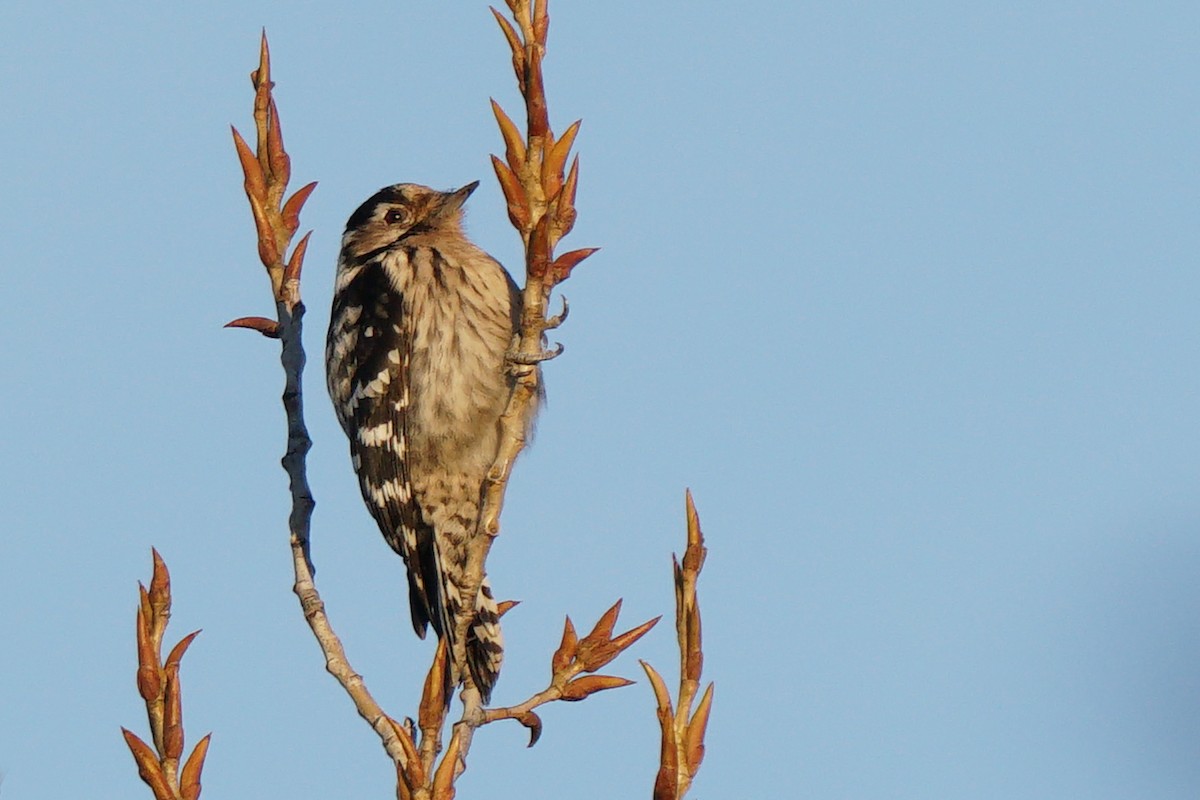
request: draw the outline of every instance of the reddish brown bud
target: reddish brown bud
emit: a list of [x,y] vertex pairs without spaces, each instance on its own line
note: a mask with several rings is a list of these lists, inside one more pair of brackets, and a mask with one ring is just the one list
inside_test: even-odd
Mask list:
[[515,173],[500,159],[493,155],[491,159],[496,174],[506,199],[510,221],[514,227],[523,232],[528,230],[530,218],[527,195]]
[[122,733],[136,763],[139,775],[142,779],[152,790],[157,800],[173,800],[168,784],[154,753],[148,745],[132,732],[122,727]]
[[138,665],[136,680],[139,692],[143,700],[149,701],[159,697],[162,690],[162,682],[159,669],[158,656],[153,644],[142,606],[136,612],[136,634]]
[[180,790],[184,800],[198,800],[201,792],[201,774],[211,738],[211,733],[203,737],[196,745],[183,766],[180,777]]
[[248,194],[249,200],[258,238],[258,252],[261,262],[269,269],[276,268],[280,262],[280,254],[276,242],[275,235],[265,210],[263,200]]
[[507,163],[514,172],[518,170],[526,158],[526,149],[520,133],[510,118],[496,101],[492,98],[491,106],[506,146],[505,155]]
[[268,40],[264,29],[261,33],[260,40],[260,64],[258,69],[251,73],[252,80],[256,88],[261,85],[270,81],[270,57]]
[[139,580],[139,607],[144,617],[147,627],[152,626],[153,622],[153,610],[149,598],[149,593]]
[[530,48],[531,56],[528,61],[526,72],[526,80],[523,93],[526,100],[528,132],[531,138],[544,137],[551,133],[548,112],[544,90],[544,83],[541,62],[541,55],[537,48]]
[[244,185],[247,195],[253,198],[266,199],[266,182],[262,167],[257,158],[235,127],[231,127],[238,157],[244,172]]
[[514,72],[517,78],[520,90],[524,95],[525,87],[525,50],[519,35],[509,20],[493,7],[490,9],[499,24],[512,52],[512,61]]
[[276,103],[273,98],[269,99],[267,123],[267,158],[271,173],[272,184],[277,187],[277,191],[281,194],[290,179],[290,159],[284,147]]
[[577,120],[569,126],[560,138],[546,152],[542,165],[542,182],[549,197],[555,195],[561,187],[563,182],[563,171],[569,154],[581,124],[582,120]]
[[576,701],[581,700],[594,693],[605,690],[631,685],[633,681],[614,676],[600,675],[586,675],[570,682],[562,690],[561,699],[569,701]]
[[593,629],[584,639],[584,643],[608,641],[610,639],[613,628],[619,615],[623,600],[619,598],[601,617],[597,622]]
[[225,328],[243,328],[255,330],[269,338],[279,338],[278,325],[276,321],[261,317],[242,317],[225,324]]
[[317,182],[313,181],[300,188],[285,202],[281,213],[286,228],[289,235],[293,235],[299,226],[299,215],[305,203],[317,186]]
[[571,663],[575,659],[578,639],[574,626],[568,615],[565,620],[563,636],[559,647],[552,657],[552,676],[557,675],[566,669]]
[[705,749],[704,740],[713,698],[714,684],[710,683],[706,689],[688,725],[685,751],[688,761],[689,775],[695,776],[703,760]]
[[399,740],[404,754],[404,766],[401,774],[407,781],[409,787],[418,787],[423,785],[425,781],[425,775],[421,761],[415,747],[413,739],[408,730],[391,717],[387,717],[387,721]]
[[153,569],[148,594],[154,617],[152,621],[156,627],[160,623],[165,629],[166,619],[169,615],[171,602],[170,587],[170,575],[165,563],[156,549],[152,549]]
[[585,248],[560,254],[551,265],[550,278],[553,284],[557,284],[567,279],[575,267],[584,260],[599,250],[599,248]]
[[197,630],[189,634],[179,641],[171,650],[165,663],[166,668],[179,667],[182,657],[194,639],[198,636],[201,631]]
[[459,756],[461,745],[460,728],[456,726],[441,763],[436,770],[432,786],[432,800],[453,800],[455,793],[453,782],[455,775],[455,769]]
[[184,735],[182,725],[182,705],[178,664],[165,668],[166,676],[163,721],[164,733],[163,754],[166,758],[177,759],[182,755],[184,743]]
[[660,615],[612,639],[612,643],[620,652],[626,649],[652,629],[661,619]]
[[660,718],[665,714],[669,720],[673,715],[671,699],[664,681],[659,673],[647,661],[639,660],[650,681],[656,700]]
[[442,637],[438,642],[433,661],[425,680],[421,702],[419,708],[418,723],[422,730],[439,727],[444,716],[449,699],[446,694],[447,655],[446,640]]
[[303,265],[303,261],[312,232],[310,231],[303,236],[294,249],[291,257],[285,269],[283,278],[285,283],[291,281],[299,281]]

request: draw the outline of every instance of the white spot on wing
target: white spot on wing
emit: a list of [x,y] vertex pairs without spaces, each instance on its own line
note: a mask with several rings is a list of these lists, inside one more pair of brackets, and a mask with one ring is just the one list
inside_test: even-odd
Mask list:
[[385,445],[392,439],[394,432],[393,424],[390,420],[379,425],[360,430],[358,435],[360,442],[364,445],[371,447]]

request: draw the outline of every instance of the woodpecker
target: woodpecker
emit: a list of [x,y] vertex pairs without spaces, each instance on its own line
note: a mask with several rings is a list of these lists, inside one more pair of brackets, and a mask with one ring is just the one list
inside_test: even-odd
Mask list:
[[[463,684],[468,672],[486,703],[499,674],[503,649],[496,602],[485,574],[473,595],[467,568],[468,545],[476,536],[484,479],[498,452],[500,419],[515,385],[505,357],[519,326],[521,293],[503,266],[467,238],[462,229],[463,204],[479,184],[474,182],[454,191],[440,192],[418,184],[398,184],[380,189],[350,216],[341,242],[326,350],[327,384],[339,421],[349,440],[351,458],[366,505],[390,547],[402,557],[407,569],[411,618],[416,633],[423,638],[429,625],[447,642],[450,659],[448,682]],[[470,618],[466,642],[455,641],[457,625],[465,614]],[[530,426],[537,409],[534,403],[525,424]]]

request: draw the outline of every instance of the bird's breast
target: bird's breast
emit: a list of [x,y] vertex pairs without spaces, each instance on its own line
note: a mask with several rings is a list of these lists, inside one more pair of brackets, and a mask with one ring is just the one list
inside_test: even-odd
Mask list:
[[497,444],[497,423],[506,405],[511,386],[503,364],[512,333],[511,302],[506,274],[486,255],[463,264],[432,248],[418,248],[409,254],[407,269],[398,277],[405,308],[404,316],[411,348],[408,372],[409,407],[408,430],[413,459],[425,458],[438,465],[486,471],[494,458]]

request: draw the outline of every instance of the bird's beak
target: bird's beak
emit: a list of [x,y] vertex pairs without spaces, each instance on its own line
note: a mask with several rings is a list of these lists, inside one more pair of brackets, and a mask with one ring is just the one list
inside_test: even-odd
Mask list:
[[443,213],[454,211],[462,207],[466,200],[479,185],[479,181],[474,181],[457,190],[443,195],[443,205],[442,209]]

